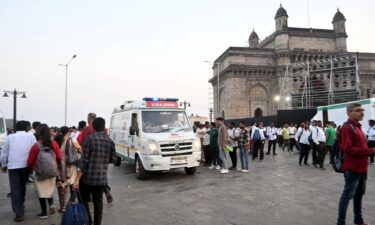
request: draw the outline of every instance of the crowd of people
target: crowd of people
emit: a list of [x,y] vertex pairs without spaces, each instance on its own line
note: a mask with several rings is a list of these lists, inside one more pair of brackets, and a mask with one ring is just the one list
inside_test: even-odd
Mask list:
[[[78,129],[64,126],[60,128],[50,127],[39,122],[18,121],[16,125],[16,132],[7,136],[1,155],[0,160],[2,171],[9,174],[10,192],[7,196],[11,198],[12,209],[15,214],[15,221],[20,222],[24,220],[26,187],[27,182],[35,182],[41,210],[37,217],[45,220],[50,215],[56,213],[53,196],[57,189],[59,201],[59,212],[64,213],[68,203],[69,193],[80,192],[82,202],[86,208],[90,224],[100,225],[102,220],[103,202],[103,195],[105,195],[109,204],[113,201],[108,183],[107,174],[108,164],[113,163],[116,157],[114,142],[110,139],[105,128],[105,120],[89,112],[87,120],[88,126],[84,120],[79,122]],[[89,201],[92,201],[94,206],[94,218],[92,219],[89,208]],[[50,209],[47,210],[47,203]]]
[[[266,127],[263,122],[258,123],[250,122],[248,126],[243,122],[239,123],[237,127],[233,121],[225,125],[223,118],[217,118],[216,123],[211,123],[199,124],[195,130],[196,135],[201,139],[202,147],[202,162],[211,169],[215,168],[223,174],[227,173],[231,170],[237,170],[243,172],[248,172],[249,164],[249,157],[253,160],[259,159],[259,162],[263,160],[265,155],[277,155],[276,150],[277,144],[283,152],[287,152],[299,154],[299,165],[311,166],[325,170],[325,159],[327,154],[329,154],[329,164],[333,164],[333,146],[336,140],[341,126],[337,126],[334,122],[328,121],[323,125],[322,121],[318,120],[306,121],[299,124],[299,126],[295,123],[285,124],[281,127],[275,127],[273,123]],[[366,132],[366,139],[369,147],[373,147],[375,142],[375,120],[369,120],[369,128]],[[227,163],[230,157],[232,167],[228,169]],[[370,163],[374,164],[374,156],[370,155]],[[226,146],[230,146],[231,151],[224,151]],[[312,157],[311,164],[308,161],[311,152]],[[265,146],[267,144],[266,153]]]

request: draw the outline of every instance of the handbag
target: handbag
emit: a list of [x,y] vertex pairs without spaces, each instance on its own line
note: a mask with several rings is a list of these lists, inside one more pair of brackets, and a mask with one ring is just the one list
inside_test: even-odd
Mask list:
[[71,138],[67,140],[66,147],[66,152],[65,150],[66,157],[66,163],[69,165],[78,165],[79,162],[81,158],[79,153],[77,151],[74,146]]
[[[62,218],[61,225],[89,225],[89,219],[87,211],[83,203],[82,204],[83,201],[81,196],[79,190],[76,190],[72,192],[70,199],[68,203],[64,214]],[[78,199],[78,203],[73,202],[76,198]]]

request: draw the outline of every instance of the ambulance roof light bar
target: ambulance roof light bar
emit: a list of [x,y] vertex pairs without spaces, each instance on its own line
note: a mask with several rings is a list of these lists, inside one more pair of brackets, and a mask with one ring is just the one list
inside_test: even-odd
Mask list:
[[143,101],[163,101],[172,102],[176,102],[180,99],[176,98],[164,98],[150,97],[147,97],[143,98]]

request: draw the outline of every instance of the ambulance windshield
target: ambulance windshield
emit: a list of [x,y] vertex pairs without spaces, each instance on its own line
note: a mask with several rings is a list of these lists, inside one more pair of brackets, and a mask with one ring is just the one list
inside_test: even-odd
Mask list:
[[142,111],[142,126],[143,132],[148,133],[159,133],[180,132],[186,132],[191,131],[191,129],[184,111]]

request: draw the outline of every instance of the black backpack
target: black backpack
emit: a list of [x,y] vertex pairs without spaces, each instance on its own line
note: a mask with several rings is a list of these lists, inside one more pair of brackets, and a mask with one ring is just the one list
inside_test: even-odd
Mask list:
[[[333,170],[338,173],[342,173],[345,171],[342,171],[342,167],[344,163],[344,155],[340,148],[339,143],[340,136],[339,138],[340,131],[338,129],[338,134],[336,139],[332,147],[333,160],[332,165]],[[340,129],[345,125],[350,126],[354,133],[356,133],[356,131],[352,124],[347,122],[346,121]]]

